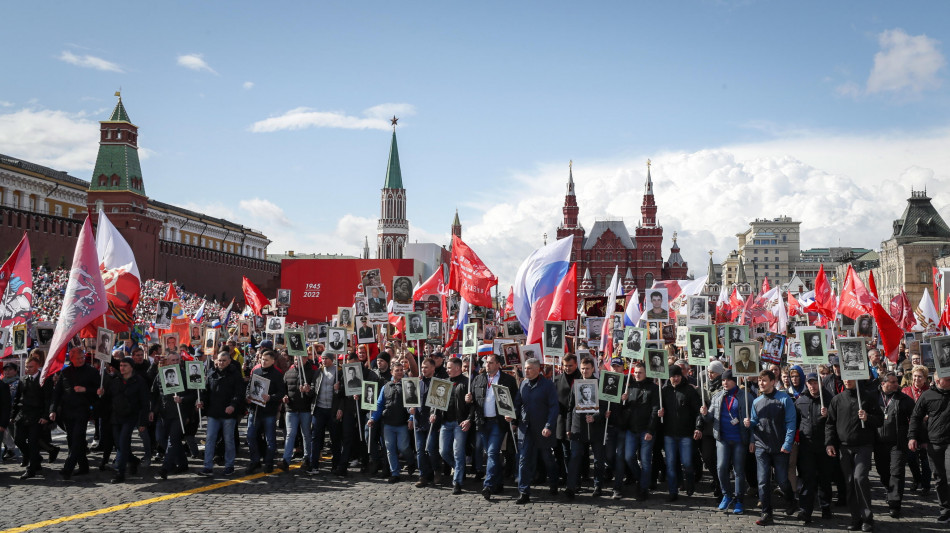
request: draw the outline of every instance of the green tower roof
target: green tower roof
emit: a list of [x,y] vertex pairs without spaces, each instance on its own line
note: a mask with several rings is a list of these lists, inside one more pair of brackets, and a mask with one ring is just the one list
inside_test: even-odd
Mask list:
[[386,177],[383,188],[386,189],[404,189],[403,185],[399,160],[396,135],[394,130],[392,138],[391,147],[387,168]]
[[122,102],[121,97],[119,97],[118,101],[110,117],[109,122],[125,122],[132,123],[126,111]]

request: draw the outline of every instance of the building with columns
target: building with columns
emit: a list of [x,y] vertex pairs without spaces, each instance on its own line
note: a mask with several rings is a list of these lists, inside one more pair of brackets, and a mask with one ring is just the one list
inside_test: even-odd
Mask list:
[[609,284],[615,268],[617,266],[625,292],[648,288],[657,280],[686,279],[689,265],[681,255],[674,233],[668,259],[664,261],[662,252],[663,228],[658,221],[650,163],[648,160],[643,199],[640,209],[640,221],[632,235],[622,219],[596,219],[589,233],[579,221],[572,164],[569,167],[569,176],[563,209],[563,221],[557,229],[557,238],[573,237],[571,260],[576,264],[579,278],[578,294],[582,296],[601,295]]

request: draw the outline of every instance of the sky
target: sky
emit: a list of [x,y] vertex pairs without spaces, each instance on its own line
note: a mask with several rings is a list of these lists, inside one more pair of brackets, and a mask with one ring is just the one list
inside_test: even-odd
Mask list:
[[589,229],[597,218],[623,218],[631,232],[638,222],[647,159],[652,159],[652,174],[667,255],[674,230],[692,275],[705,276],[710,255],[721,263],[751,220],[786,215],[801,221],[802,247],[851,246],[879,249],[913,189],[926,188],[946,218],[950,199],[950,96],[947,89],[950,3],[720,1],[680,2],[497,2],[461,3],[305,2],[20,2],[7,5],[0,40],[0,152],[90,179],[97,151],[98,121],[109,118],[117,90],[137,127],[147,195],[264,231],[272,241],[268,252],[361,254],[364,235],[373,245],[392,131],[388,118],[395,114],[411,241],[447,244],[456,208],[463,225],[463,237],[508,287],[522,259],[557,232],[571,160],[582,224]]

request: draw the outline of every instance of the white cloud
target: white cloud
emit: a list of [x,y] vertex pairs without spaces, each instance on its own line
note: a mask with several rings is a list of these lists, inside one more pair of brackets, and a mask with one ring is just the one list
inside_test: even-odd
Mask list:
[[938,74],[946,64],[946,60],[938,48],[940,42],[925,35],[911,36],[900,28],[885,31],[877,36],[881,49],[874,57],[874,65],[867,82],[867,92],[872,94],[885,92],[894,93],[919,93],[923,91],[937,88],[942,84]]
[[[59,170],[78,171],[91,170],[94,166],[98,150],[98,138],[99,126],[97,122],[86,118],[85,114],[51,110],[23,109],[6,114],[0,114],[0,144],[5,154]],[[77,176],[87,180],[89,177],[79,172]]]
[[90,68],[98,70],[121,73],[125,71],[117,64],[95,56],[89,55],[78,56],[69,51],[63,51],[59,57],[60,60],[73,65],[86,68]]
[[253,83],[255,82],[247,81],[243,83],[242,86],[245,90],[249,90],[253,88],[255,84]]
[[390,117],[394,115],[399,116],[410,116],[415,114],[415,108],[409,104],[388,103],[371,107],[363,111],[363,117],[348,115],[342,111],[320,111],[306,107],[299,107],[291,110],[281,115],[258,121],[251,125],[250,132],[270,132],[288,130],[296,130],[314,127],[323,128],[364,129],[387,130],[391,128]]
[[187,54],[178,56],[177,61],[178,65],[182,66],[189,69],[197,71],[206,71],[216,75],[218,73],[208,65],[203,58],[203,54],[192,53],[194,54]]
[[293,222],[286,216],[284,210],[269,200],[257,198],[246,200],[240,200],[239,205],[241,210],[260,220],[267,220],[274,224],[290,228],[294,226]]
[[12,107],[14,104],[12,102],[4,101],[0,101],[0,107]]

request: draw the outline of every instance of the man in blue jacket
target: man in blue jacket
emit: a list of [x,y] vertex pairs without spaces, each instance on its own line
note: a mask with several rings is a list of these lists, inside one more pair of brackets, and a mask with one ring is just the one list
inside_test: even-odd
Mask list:
[[792,398],[786,393],[776,389],[776,377],[771,370],[764,370],[759,374],[758,383],[761,395],[753,401],[751,416],[744,420],[745,427],[752,429],[753,442],[749,445],[750,453],[755,453],[756,461],[759,498],[761,505],[761,517],[755,524],[762,526],[773,525],[773,518],[771,476],[774,467],[778,484],[786,498],[786,514],[790,516],[796,514],[797,510],[791,485],[788,479],[789,457],[792,449],[797,420],[797,413]]
[[538,454],[540,454],[551,481],[550,491],[553,496],[557,494],[557,480],[550,475],[556,468],[552,448],[554,444],[553,437],[559,411],[559,407],[556,388],[552,382],[541,375],[541,365],[539,359],[531,358],[524,362],[525,379],[521,383],[519,394],[515,399],[515,409],[519,416],[518,431],[520,452],[518,482],[520,496],[516,504],[527,504],[530,500],[530,484],[534,477]]
[[[739,388],[736,379],[731,370],[726,370],[722,375],[722,388],[713,395],[708,410],[704,405],[700,411],[707,424],[711,425],[717,451],[717,472],[724,497],[717,509],[724,512],[729,512],[729,507],[734,505],[733,513],[738,515],[744,513],[743,498],[745,491],[745,465],[750,434],[750,429],[739,422],[748,417],[747,406],[755,403],[747,391]],[[730,469],[734,474],[734,484],[729,481]]]

